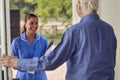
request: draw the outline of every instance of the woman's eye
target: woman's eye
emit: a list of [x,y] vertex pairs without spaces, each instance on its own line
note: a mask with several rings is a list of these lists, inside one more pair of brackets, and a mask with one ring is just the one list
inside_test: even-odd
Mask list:
[[35,23],[32,22],[29,24],[33,25]]

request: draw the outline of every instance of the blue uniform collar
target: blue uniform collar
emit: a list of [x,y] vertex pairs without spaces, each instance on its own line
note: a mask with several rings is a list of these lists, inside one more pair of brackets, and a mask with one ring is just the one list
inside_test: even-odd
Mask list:
[[[21,35],[21,39],[24,41],[28,41],[26,36],[25,32]],[[40,38],[40,37],[36,32],[36,36],[34,41],[38,41]]]
[[98,15],[96,14],[90,14],[85,16],[79,21],[81,22],[85,22],[89,20],[91,20],[100,19]]

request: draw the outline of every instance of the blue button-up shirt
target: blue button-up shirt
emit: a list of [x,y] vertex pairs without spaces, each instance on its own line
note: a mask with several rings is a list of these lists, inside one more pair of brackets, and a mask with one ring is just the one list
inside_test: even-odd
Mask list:
[[79,23],[72,26],[68,29],[67,30],[64,34],[61,41],[58,45],[48,56],[44,56],[41,58],[34,58],[29,60],[22,59],[18,61],[18,68],[21,70],[25,71],[29,71],[36,70],[34,71],[48,70],[52,70],[56,68],[62,64],[66,61],[67,61],[67,67],[66,80],[114,80],[114,69],[115,65],[116,47],[116,38],[113,30],[111,26],[105,22],[101,20],[97,14],[90,14],[88,15],[83,17]]
[[[14,39],[12,43],[12,47],[11,50],[12,48],[11,52],[12,50],[12,55],[18,57],[20,59],[29,59],[35,57],[39,57],[39,58],[44,55],[46,49],[48,44],[47,40],[43,37],[38,35],[37,32],[34,40],[35,41],[31,44],[28,42],[30,41],[28,41],[25,33],[22,34],[22,35]],[[21,80],[47,80],[47,79],[46,75],[44,71],[38,72],[31,72],[33,73],[29,72],[24,72],[18,71],[16,77],[20,79]]]

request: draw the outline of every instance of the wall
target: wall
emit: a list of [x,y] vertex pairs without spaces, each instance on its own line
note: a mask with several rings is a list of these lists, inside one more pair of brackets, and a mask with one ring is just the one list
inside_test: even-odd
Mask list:
[[120,80],[120,75],[119,77],[120,73],[120,68],[119,70],[120,66],[120,8],[119,10],[120,6],[120,0],[101,0],[100,5],[101,9],[100,10],[100,14],[102,19],[108,22],[113,26],[117,39],[118,43],[117,44],[118,48],[117,46],[117,54],[116,59],[117,57],[116,62],[116,69],[115,67],[116,72],[115,76],[115,80]]

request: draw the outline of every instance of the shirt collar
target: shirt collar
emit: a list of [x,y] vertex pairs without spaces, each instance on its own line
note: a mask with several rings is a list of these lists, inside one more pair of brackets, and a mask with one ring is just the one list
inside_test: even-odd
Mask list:
[[98,15],[96,14],[90,14],[85,16],[79,21],[81,22],[85,22],[89,20],[91,20],[100,19]]
[[[21,39],[24,41],[28,41],[26,35],[25,31],[21,36]],[[39,34],[37,33],[35,34],[36,36],[34,41],[38,41],[40,38]]]

